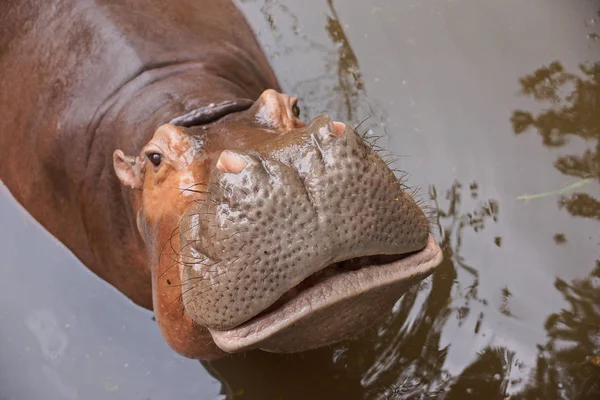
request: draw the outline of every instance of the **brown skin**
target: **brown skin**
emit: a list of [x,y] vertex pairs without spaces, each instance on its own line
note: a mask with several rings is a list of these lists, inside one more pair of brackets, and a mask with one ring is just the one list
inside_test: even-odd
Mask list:
[[[141,306],[150,309],[156,308],[161,327],[173,320],[171,329],[165,332],[168,342],[180,353],[190,356],[206,355],[206,337],[201,330],[196,330],[173,301],[152,291],[152,259],[159,255],[148,253],[135,219],[142,200],[139,191],[121,185],[113,170],[113,151],[120,148],[126,154],[138,154],[160,126],[176,117],[201,106],[238,98],[256,100],[265,89],[280,87],[246,20],[228,0],[173,0],[168,2],[135,0],[82,2],[75,0],[0,1],[0,135],[0,178],[20,204],[52,234],[63,243],[91,270]],[[167,239],[171,233],[166,227],[155,240]],[[163,277],[178,282],[174,274]]]

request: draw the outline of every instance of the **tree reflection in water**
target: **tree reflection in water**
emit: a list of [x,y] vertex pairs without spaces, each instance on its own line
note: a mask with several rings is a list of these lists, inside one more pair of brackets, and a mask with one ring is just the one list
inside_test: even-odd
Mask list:
[[[310,53],[311,62],[318,72],[294,79],[288,91],[310,101],[300,103],[303,115],[308,119],[322,113],[327,113],[336,118],[357,125],[368,117],[371,124],[384,125],[386,119],[385,110],[367,97],[357,57],[339,19],[333,0],[326,0],[325,31],[327,35],[327,42],[303,31],[298,20],[286,2],[271,0],[265,0],[261,2],[260,10],[273,36],[276,46],[269,54],[272,59],[298,54],[306,55]],[[248,3],[254,0],[238,0],[243,3]],[[301,60],[305,62],[305,56]]]
[[545,345],[539,347],[539,355],[536,371],[524,394],[523,398],[534,399],[600,399],[600,366],[596,361],[600,353],[600,260],[596,262],[596,267],[589,277],[569,283],[561,279],[556,279],[555,286],[569,304],[569,308],[553,314],[547,318],[545,326],[549,339]]
[[[560,62],[553,62],[520,79],[522,93],[539,101],[548,102],[551,107],[534,116],[530,112],[519,110],[515,111],[511,119],[514,132],[519,135],[533,127],[542,138],[543,144],[548,147],[560,147],[566,144],[570,136],[578,137],[592,144],[582,155],[567,155],[559,157],[554,165],[563,174],[584,179],[600,180],[600,63],[580,64],[581,76],[566,72]],[[587,193],[580,192],[567,196],[561,196],[558,204],[574,216],[600,219],[600,201]],[[567,95],[562,94],[570,90]]]
[[[570,282],[557,278],[554,285],[569,304],[569,308],[550,315],[545,324],[549,340],[545,345],[539,346],[539,355],[536,370],[523,395],[524,398],[555,399],[600,399],[600,366],[597,360],[600,353],[600,261],[597,261],[594,269],[587,278]],[[580,64],[580,74],[567,73],[560,62],[553,62],[520,79],[522,93],[539,101],[549,102],[550,107],[537,115],[521,110],[515,111],[511,119],[515,133],[520,134],[532,128],[538,132],[545,146],[552,147],[564,146],[570,136],[579,137],[592,145],[580,155],[559,156],[554,165],[563,174],[596,182],[600,181],[600,63]],[[600,220],[600,201],[588,193],[578,192],[573,194],[560,196],[558,200],[559,207],[565,209],[573,216]]]

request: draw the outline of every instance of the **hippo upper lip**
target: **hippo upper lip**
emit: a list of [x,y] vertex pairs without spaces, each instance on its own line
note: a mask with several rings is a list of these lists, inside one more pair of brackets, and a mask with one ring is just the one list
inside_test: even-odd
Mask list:
[[425,247],[421,250],[398,260],[387,264],[366,266],[362,268],[333,275],[303,291],[279,307],[268,312],[259,315],[232,329],[226,330],[209,329],[214,341],[219,347],[228,352],[235,352],[259,347],[262,342],[311,313],[315,309],[325,307],[330,304],[371,291],[376,288],[404,281],[420,280],[432,273],[442,260],[442,252],[434,238],[430,236]]

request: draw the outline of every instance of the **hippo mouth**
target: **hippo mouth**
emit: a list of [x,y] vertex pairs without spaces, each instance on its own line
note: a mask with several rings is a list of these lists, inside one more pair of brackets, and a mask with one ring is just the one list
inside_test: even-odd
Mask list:
[[[260,348],[267,351],[286,352],[289,347],[297,351],[315,347],[316,340],[320,346],[356,335],[356,325],[360,325],[363,329],[381,319],[381,314],[387,312],[403,293],[410,287],[429,276],[442,261],[442,252],[434,238],[430,236],[425,247],[420,251],[395,255],[379,255],[359,257],[331,264],[306,278],[299,284],[290,289],[267,309],[235,328],[226,330],[209,329],[215,343],[223,350],[229,352],[240,352],[255,348]],[[302,335],[298,337],[298,331],[301,327],[317,329],[325,328],[318,339],[311,337],[310,343],[302,343]],[[342,333],[348,325],[353,327],[350,331]]]

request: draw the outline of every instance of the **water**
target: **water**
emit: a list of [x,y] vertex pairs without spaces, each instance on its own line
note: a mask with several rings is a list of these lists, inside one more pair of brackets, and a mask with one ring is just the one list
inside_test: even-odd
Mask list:
[[302,354],[282,356],[256,352],[205,364],[175,355],[162,340],[150,313],[140,309],[88,271],[16,204],[4,186],[0,188],[0,375],[0,399],[257,399],[415,399],[444,398],[591,399],[600,397],[600,69],[600,14],[596,0],[536,0],[524,1],[434,0],[304,1],[240,0],[239,4],[256,31],[286,91],[299,96],[305,119],[326,111],[339,120],[356,124],[366,119],[358,130],[380,138],[378,143],[398,156],[393,166],[410,173],[410,183],[421,188],[421,197],[440,211],[438,235],[447,256],[443,266],[429,280],[402,298],[382,323],[357,340]]

